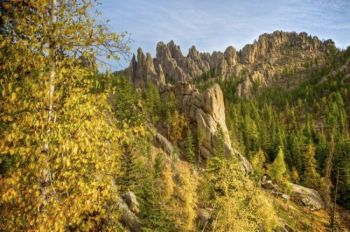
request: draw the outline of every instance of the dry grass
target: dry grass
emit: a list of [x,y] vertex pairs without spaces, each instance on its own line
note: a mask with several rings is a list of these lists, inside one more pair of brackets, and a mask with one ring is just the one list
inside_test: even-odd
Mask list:
[[329,220],[330,222],[329,214],[324,210],[312,211],[305,207],[300,206],[291,201],[287,201],[277,197],[271,196],[273,199],[275,207],[279,216],[290,226],[296,231],[324,232],[329,231]]

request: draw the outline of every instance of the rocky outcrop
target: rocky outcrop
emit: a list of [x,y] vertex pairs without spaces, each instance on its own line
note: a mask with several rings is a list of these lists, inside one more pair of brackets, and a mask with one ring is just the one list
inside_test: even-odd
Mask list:
[[255,88],[257,82],[262,83],[258,87],[274,83],[276,80],[285,77],[289,70],[293,70],[293,72],[299,72],[305,69],[305,60],[312,61],[317,58],[317,65],[321,65],[330,49],[336,48],[332,40],[322,41],[315,37],[310,36],[305,33],[275,31],[270,34],[263,34],[254,43],[244,46],[238,53],[235,48],[230,46],[223,52],[201,53],[193,45],[189,50],[187,55],[184,56],[179,46],[172,41],[168,43],[158,42],[156,50],[156,56],[153,60],[149,54],[144,55],[140,48],[137,53],[137,58],[134,56],[128,69],[129,77],[138,85],[144,84],[150,81],[158,85],[164,85],[165,81],[177,82],[188,81],[199,77],[203,74],[211,73],[215,73],[214,77],[221,78],[223,81],[231,78],[241,78],[242,82],[238,87],[237,91],[242,97],[250,95]]
[[216,152],[215,147],[215,142],[218,138],[218,128],[220,127],[224,135],[225,153],[228,156],[236,155],[242,162],[242,166],[246,172],[251,172],[252,168],[248,160],[232,148],[230,139],[225,120],[225,110],[223,94],[219,85],[215,84],[202,93],[200,93],[194,86],[187,82],[178,82],[175,86],[169,85],[160,89],[161,95],[166,95],[170,92],[173,92],[176,96],[178,108],[189,120],[194,133],[201,138],[199,151],[201,158],[206,159],[210,157],[215,156]]
[[153,136],[153,145],[158,148],[164,151],[166,154],[171,155],[174,153],[174,148],[171,142],[165,137],[160,133],[157,130],[151,123],[147,123],[146,125],[149,130]]
[[141,48],[139,48],[137,52],[137,60],[134,54],[131,61],[128,70],[129,79],[137,86],[147,86],[148,83],[151,82],[158,85],[162,85],[165,84],[165,77],[161,66],[156,66],[156,69],[153,60],[150,54],[148,52],[145,56]]
[[273,190],[275,191],[279,189],[279,186],[277,184],[273,183],[274,182],[270,179],[269,179],[267,175],[264,175],[262,178],[261,182],[261,186],[265,189],[269,190]]
[[317,191],[313,189],[307,188],[306,187],[294,184],[291,184],[292,190],[292,200],[299,204],[309,208],[312,210],[318,210],[324,208],[324,203],[320,195]]
[[198,208],[197,211],[197,216],[198,224],[199,228],[205,229],[206,226],[211,218],[211,212],[210,212],[211,210],[204,209],[202,208]]
[[261,187],[262,187],[270,192],[274,195],[282,198],[286,200],[290,199],[302,206],[306,207],[312,210],[318,210],[324,208],[325,205],[320,195],[316,190],[299,185],[291,183],[287,183],[290,187],[290,196],[284,193],[283,194],[283,189],[277,184],[272,181],[266,174],[262,178],[261,183]]
[[305,52],[307,52],[312,55],[316,55],[320,51],[324,51],[328,45],[328,43],[323,43],[316,37],[312,37],[308,35],[304,32],[300,33],[276,31],[271,34],[266,33],[260,36],[258,40],[252,44],[245,45],[241,52],[241,59],[242,63],[249,64],[255,63],[260,60],[269,55],[282,55],[283,50],[290,47],[301,49]]
[[130,191],[123,193],[121,196],[124,201],[128,206],[128,207],[132,212],[136,214],[139,213],[139,204],[137,200],[136,196],[133,192]]
[[203,137],[201,143],[201,155],[206,158],[215,154],[214,142],[217,135],[218,127],[220,126],[224,134],[225,142],[227,149],[227,153],[233,153],[232,150],[225,120],[225,111],[223,98],[223,94],[219,85],[215,84],[209,88],[203,93],[201,94],[194,86],[187,82],[180,82],[166,91],[174,91],[176,97],[178,102],[178,106],[181,112],[187,116],[195,129],[196,134],[200,133]]
[[318,210],[324,208],[325,205],[320,195],[316,190],[299,185],[291,183],[289,183],[290,189],[291,189],[290,196],[282,192],[284,190],[281,190],[280,186],[275,183],[266,175],[265,174],[262,178],[261,185],[262,187],[270,192],[274,195],[282,198],[288,201],[290,199],[302,206],[306,207],[312,210]]
[[136,199],[136,197],[133,192],[129,192],[122,195],[118,202],[118,207],[121,213],[120,218],[121,223],[126,227],[132,232],[137,232],[141,231],[141,222],[137,216],[136,215],[139,211],[138,207],[138,203]]
[[237,95],[240,97],[248,97],[251,95],[251,91],[254,87],[257,89],[262,86],[266,86],[265,78],[264,77],[260,72],[256,71],[254,71],[252,75],[247,77],[244,81],[237,85]]
[[156,63],[162,67],[163,71],[168,77],[174,81],[186,81],[190,80],[194,77],[199,76],[205,72],[209,71],[210,67],[208,56],[203,55],[197,51],[194,46],[191,47],[187,56],[183,55],[179,46],[175,45],[174,41],[170,41],[167,45],[160,41],[157,45]]
[[154,135],[154,145],[159,148],[163,150],[166,154],[171,155],[173,154],[174,150],[174,148],[170,141],[167,139],[162,135],[158,132],[157,131]]
[[182,81],[190,78],[189,74],[185,73],[181,67],[179,67],[179,64],[184,58],[179,47],[175,45],[173,41],[172,41],[167,45],[162,42],[157,43],[156,53],[157,52],[156,56],[155,61],[159,66],[161,66],[163,71],[165,75],[169,77],[174,81]]

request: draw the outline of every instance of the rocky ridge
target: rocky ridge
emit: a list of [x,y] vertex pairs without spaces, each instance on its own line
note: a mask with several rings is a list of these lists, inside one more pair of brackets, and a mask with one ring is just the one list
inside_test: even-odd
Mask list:
[[327,55],[335,46],[332,40],[322,41],[316,37],[312,37],[305,33],[275,31],[270,34],[263,34],[254,43],[246,45],[239,51],[230,45],[224,52],[203,53],[198,51],[195,46],[191,47],[187,55],[184,56],[179,46],[172,41],[168,43],[158,42],[156,50],[156,56],[153,60],[149,52],[145,55],[141,49],[138,49],[137,56],[134,55],[127,70],[129,78],[138,86],[147,84],[150,81],[159,85],[163,85],[167,82],[190,81],[213,70],[214,76],[223,80],[234,78],[238,78],[242,82],[238,88],[238,94],[244,96],[248,95],[254,84],[263,85],[268,85],[276,79],[281,79],[290,72],[296,73],[305,69],[305,60],[308,60],[317,66],[323,63]]

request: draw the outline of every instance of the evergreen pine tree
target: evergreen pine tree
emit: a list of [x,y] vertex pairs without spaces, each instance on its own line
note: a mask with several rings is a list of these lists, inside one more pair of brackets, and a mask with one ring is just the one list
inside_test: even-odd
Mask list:
[[327,156],[325,160],[324,168],[324,172],[322,177],[321,180],[321,193],[327,207],[330,207],[331,199],[331,194],[332,184],[331,177],[333,166],[333,162],[335,150],[335,143],[334,138],[335,137],[331,136],[330,143],[329,141]]
[[192,133],[190,129],[188,129],[187,132],[187,134],[185,142],[185,156],[187,161],[193,163],[194,163],[196,159],[195,154],[194,143]]
[[315,148],[313,144],[308,144],[306,150],[304,153],[304,171],[302,177],[302,183],[308,187],[319,188],[320,182],[320,176],[318,172],[317,171],[317,162],[315,158]]
[[298,172],[296,168],[293,166],[290,174],[291,179],[293,182],[298,184],[300,180],[300,177]]
[[266,157],[264,151],[262,149],[258,149],[260,150],[254,154],[252,159],[251,162],[252,165],[254,169],[254,171],[260,179],[261,176],[262,177],[265,172],[264,165],[266,161]]
[[214,147],[216,156],[221,157],[225,157],[225,136],[222,128],[221,125],[217,124],[217,130],[215,138],[215,142]]
[[284,153],[282,148],[280,147],[277,155],[275,159],[272,164],[268,166],[268,170],[270,177],[278,182],[283,182],[284,176],[287,170],[284,158]]
[[132,191],[134,191],[137,177],[136,173],[137,171],[136,165],[137,165],[135,154],[132,150],[130,146],[126,145],[124,145],[123,152],[120,158],[120,166],[121,166],[118,180],[118,184],[121,192]]

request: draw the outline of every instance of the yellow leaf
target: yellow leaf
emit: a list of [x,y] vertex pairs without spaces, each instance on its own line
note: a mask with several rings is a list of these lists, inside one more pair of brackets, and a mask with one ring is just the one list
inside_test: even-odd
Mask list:
[[16,99],[16,94],[14,91],[11,95],[11,100],[13,103]]

